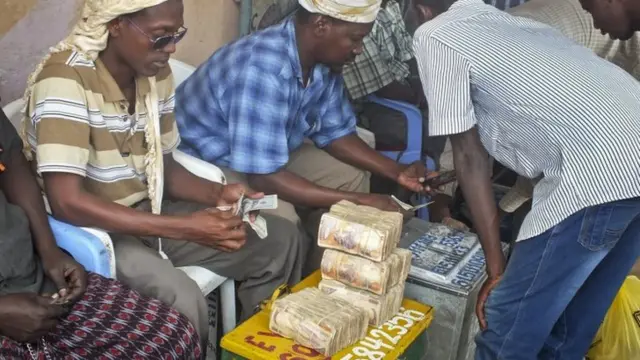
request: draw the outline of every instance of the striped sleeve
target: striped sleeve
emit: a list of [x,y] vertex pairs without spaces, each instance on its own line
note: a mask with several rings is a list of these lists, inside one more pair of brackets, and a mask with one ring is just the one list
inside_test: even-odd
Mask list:
[[436,136],[451,135],[466,132],[476,125],[476,120],[471,95],[470,71],[471,67],[470,62],[459,53],[431,37],[415,37],[414,48],[422,82],[429,106],[429,136]]
[[168,154],[174,151],[179,146],[180,140],[179,134],[176,122],[175,111],[175,90],[174,86],[173,75],[169,72],[168,74],[160,75],[157,84],[160,97],[159,104],[160,121],[161,129],[161,141],[163,154]]
[[29,113],[32,126],[29,133],[30,142],[36,152],[37,166],[38,173],[51,172],[62,172],[86,176],[87,164],[89,160],[90,138],[90,125],[92,121],[98,123],[97,117],[101,114],[96,104],[88,104],[80,76],[73,68],[63,64],[56,64],[44,67],[33,90],[29,105]]

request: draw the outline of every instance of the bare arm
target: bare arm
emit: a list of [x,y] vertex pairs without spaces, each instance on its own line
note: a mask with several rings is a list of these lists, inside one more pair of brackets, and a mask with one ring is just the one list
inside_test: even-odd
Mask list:
[[25,213],[28,219],[36,250],[42,257],[53,250],[57,250],[57,246],[51,230],[49,226],[44,204],[40,189],[32,173],[29,165],[19,148],[15,149],[11,152],[6,165],[6,169],[0,177],[0,187],[10,203],[20,207]]
[[172,154],[164,155],[165,173],[165,188],[167,195],[177,200],[189,201],[211,206],[216,206],[222,193],[223,188],[222,184],[212,182],[192,174],[173,158]]
[[370,147],[356,135],[352,134],[338,139],[332,142],[325,150],[330,154],[337,159],[353,166],[387,178],[397,182],[399,176],[405,167],[382,155]]
[[56,173],[50,172],[43,175],[48,198],[53,212],[56,217],[79,226],[100,228],[106,231],[127,234],[137,236],[157,236],[171,238],[182,238],[186,230],[183,226],[183,218],[172,216],[157,215],[133,209],[113,202],[103,200],[85,191],[83,187],[83,177],[67,173]]
[[258,191],[266,193],[274,193],[284,200],[293,203],[297,205],[316,208],[328,208],[334,204],[342,200],[347,200],[358,203],[362,194],[351,192],[345,192],[319,186],[297,175],[286,170],[281,170],[275,173],[264,175],[251,175],[248,177],[250,186]]
[[490,179],[488,156],[480,141],[476,127],[468,131],[451,136],[451,140],[457,177],[465,199],[468,204],[473,219],[473,223],[484,251],[487,263],[487,271],[490,277],[500,276],[504,271],[505,261],[500,242],[499,233],[499,219]]

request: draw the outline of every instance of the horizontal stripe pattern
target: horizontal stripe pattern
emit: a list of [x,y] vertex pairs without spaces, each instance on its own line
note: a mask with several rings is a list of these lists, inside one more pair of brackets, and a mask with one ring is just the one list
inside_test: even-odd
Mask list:
[[419,28],[414,39],[414,47],[429,104],[430,132],[433,136],[458,134],[476,126],[482,142],[488,153],[501,163],[525,177],[540,180],[534,190],[532,209],[524,222],[517,240],[522,240],[541,234],[576,212],[589,206],[640,196],[640,121],[640,85],[632,76],[548,26],[528,19],[511,16],[477,0],[458,0],[448,11]]
[[[129,206],[147,197],[147,190],[144,159],[147,150],[144,133],[148,118],[144,97],[150,89],[148,78],[140,78],[136,80],[137,92],[135,115],[128,115],[128,104],[115,81],[101,61],[92,62],[76,52],[65,52],[52,55],[40,74],[31,97],[28,110],[30,125],[28,129],[28,140],[36,154],[38,173],[63,172],[83,176],[86,190],[105,199]],[[175,101],[172,75],[167,68],[156,76],[159,97],[158,106],[161,117],[162,152],[168,154],[179,146],[179,137],[174,115]]]

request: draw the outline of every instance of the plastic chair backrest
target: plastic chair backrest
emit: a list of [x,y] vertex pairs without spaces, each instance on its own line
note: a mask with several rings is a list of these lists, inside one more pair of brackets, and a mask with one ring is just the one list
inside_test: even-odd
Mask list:
[[173,59],[169,59],[169,63],[174,77],[175,87],[177,87],[190,76],[195,72],[196,68],[183,62]]

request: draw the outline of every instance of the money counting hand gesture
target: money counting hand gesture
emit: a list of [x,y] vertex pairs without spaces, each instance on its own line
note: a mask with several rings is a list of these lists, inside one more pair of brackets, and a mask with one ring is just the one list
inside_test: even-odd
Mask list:
[[190,223],[196,225],[191,227],[192,232],[189,236],[192,240],[203,245],[215,248],[221,251],[230,252],[240,249],[246,243],[246,230],[241,216],[229,210],[225,211],[214,208],[210,208],[190,214]]

